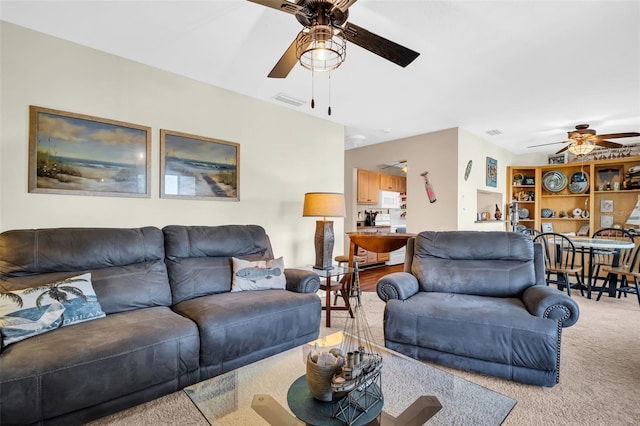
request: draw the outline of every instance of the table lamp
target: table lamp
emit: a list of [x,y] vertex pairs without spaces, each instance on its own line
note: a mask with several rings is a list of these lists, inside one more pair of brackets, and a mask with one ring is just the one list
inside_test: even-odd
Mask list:
[[333,221],[326,220],[327,217],[345,217],[345,206],[344,195],[340,193],[317,192],[305,193],[303,212],[303,217],[323,217],[323,220],[316,220],[315,245],[315,250],[316,254],[315,263],[313,267],[317,269],[328,270],[332,269],[332,256],[334,244],[334,240]]

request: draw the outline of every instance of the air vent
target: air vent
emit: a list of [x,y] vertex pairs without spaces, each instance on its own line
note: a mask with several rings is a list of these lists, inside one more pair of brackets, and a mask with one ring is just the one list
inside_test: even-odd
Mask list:
[[503,134],[502,133],[501,131],[496,129],[491,129],[493,130],[487,130],[486,133],[491,136],[495,136]]
[[306,103],[305,102],[305,101],[297,99],[282,93],[280,93],[275,96],[274,97],[275,100],[289,104],[298,107]]

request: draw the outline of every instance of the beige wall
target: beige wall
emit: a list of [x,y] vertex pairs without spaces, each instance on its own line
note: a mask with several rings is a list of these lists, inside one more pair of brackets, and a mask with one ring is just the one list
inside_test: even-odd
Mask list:
[[[495,222],[476,223],[478,211],[489,211],[493,215],[497,203],[505,218],[508,201],[505,195],[506,185],[506,166],[513,164],[514,158],[513,154],[460,128],[458,141],[460,154],[458,158],[457,166],[459,171],[458,188],[459,199],[458,212],[458,230],[505,230],[507,225],[503,222]],[[487,157],[495,159],[498,166],[497,187],[487,186],[486,176],[487,162]],[[464,180],[464,174],[469,160],[473,161],[471,172],[467,180]]]
[[[1,21],[0,202],[0,230],[23,228],[83,226],[130,227],[149,225],[161,227],[168,224],[220,225],[225,224],[258,224],[264,226],[270,236],[276,255],[284,255],[287,267],[314,262],[313,236],[315,231],[315,219],[301,217],[304,193],[312,191],[343,191],[343,127],[293,110],[253,99],[10,24]],[[41,194],[28,193],[27,180],[28,150],[28,105],[35,105],[144,125],[152,127],[151,174],[151,199]],[[159,199],[159,132],[161,128],[237,142],[241,144],[240,202]],[[337,248],[343,243],[343,220],[338,218],[335,222]]]
[[[380,167],[385,164],[407,159],[407,231],[416,233],[425,230],[438,230],[457,229],[456,208],[457,193],[456,168],[458,153],[458,129],[449,129],[441,131],[345,151],[345,194],[348,200],[355,200],[356,188],[351,179],[356,168],[381,171]],[[437,201],[431,204],[428,200],[421,173],[429,171],[428,176],[435,190]],[[355,230],[356,222],[352,205],[348,210],[348,215],[345,226],[347,230]],[[352,175],[348,175],[351,169]]]
[[[349,231],[355,230],[357,217],[355,168],[381,171],[381,166],[398,161],[407,160],[407,231],[413,233],[425,230],[507,230],[505,222],[476,223],[478,206],[498,203],[504,214],[509,202],[506,198],[506,166],[516,164],[544,164],[545,155],[535,154],[517,156],[462,129],[455,128],[345,151],[345,193],[348,201],[348,216],[344,227]],[[496,187],[486,186],[486,157],[495,158],[498,164],[498,182]],[[428,170],[428,177],[435,190],[437,200],[434,204],[429,203],[421,174]],[[472,160],[472,169],[469,177],[465,182],[464,175],[468,160]],[[495,211],[494,205],[490,213]]]

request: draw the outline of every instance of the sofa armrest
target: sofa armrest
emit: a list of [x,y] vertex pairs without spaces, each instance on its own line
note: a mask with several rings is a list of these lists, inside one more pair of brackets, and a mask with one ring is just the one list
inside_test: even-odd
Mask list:
[[406,272],[396,272],[384,276],[378,280],[376,289],[379,297],[386,302],[391,299],[405,300],[417,293],[419,291],[419,287],[417,279],[414,275]]
[[285,268],[284,273],[286,280],[286,290],[302,293],[315,293],[319,290],[320,284],[320,280],[318,275],[311,271],[301,269]]
[[562,327],[569,327],[575,324],[579,317],[579,308],[576,302],[570,297],[557,289],[545,286],[535,285],[526,289],[523,295],[523,302],[530,313],[538,317],[553,319],[558,321]]

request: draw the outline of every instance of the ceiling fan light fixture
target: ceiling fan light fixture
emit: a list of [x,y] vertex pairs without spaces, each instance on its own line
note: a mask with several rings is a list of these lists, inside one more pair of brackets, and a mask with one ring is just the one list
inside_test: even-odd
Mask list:
[[593,151],[596,147],[596,146],[593,140],[595,138],[587,137],[576,139],[572,142],[568,148],[568,151],[577,156],[586,155]]
[[346,53],[346,43],[344,39],[336,35],[335,31],[332,27],[325,25],[317,25],[313,27],[303,29],[298,35],[296,42],[296,54],[301,65],[305,68],[314,71],[324,72],[333,70],[339,67],[345,59]]

